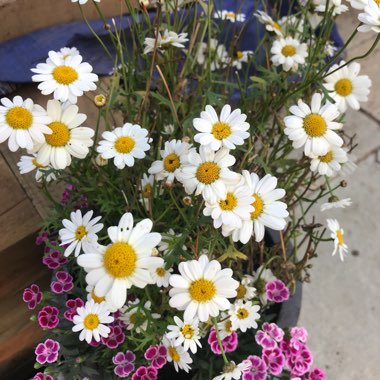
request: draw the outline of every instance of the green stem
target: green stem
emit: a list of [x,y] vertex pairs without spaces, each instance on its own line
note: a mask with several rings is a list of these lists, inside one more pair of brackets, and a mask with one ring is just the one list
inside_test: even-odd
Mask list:
[[228,364],[229,362],[226,356],[219,333],[218,329],[217,322],[216,318],[211,319],[213,320],[215,330],[219,346],[220,347],[222,356],[225,364]]

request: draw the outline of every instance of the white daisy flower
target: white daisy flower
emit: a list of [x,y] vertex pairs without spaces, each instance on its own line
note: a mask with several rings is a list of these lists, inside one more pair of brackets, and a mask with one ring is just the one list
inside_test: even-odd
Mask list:
[[359,14],[358,17],[359,21],[365,25],[358,26],[357,30],[360,32],[368,32],[372,31],[376,33],[380,33],[380,5],[378,0],[368,0],[368,4],[364,8],[364,12]]
[[[127,330],[131,330],[133,329],[139,334],[147,330],[148,325],[148,321],[145,310],[151,310],[151,301],[147,301],[143,306],[140,306],[140,300],[136,299],[135,301],[131,301],[125,306],[121,310],[122,315],[118,318],[123,321],[126,325]],[[155,313],[151,313],[150,316],[153,319],[159,319],[162,315]]]
[[168,325],[167,329],[170,331],[166,335],[168,339],[174,340],[175,346],[179,346],[183,344],[184,350],[186,351],[190,350],[194,355],[197,351],[197,346],[202,347],[200,340],[201,338],[198,326],[199,322],[197,318],[187,321],[183,321],[175,315],[174,320],[177,325]]
[[337,220],[335,219],[326,219],[327,223],[329,230],[330,228],[331,233],[330,237],[334,240],[334,249],[332,253],[332,257],[333,256],[335,255],[338,250],[341,261],[344,261],[344,258],[349,251],[348,247],[344,242],[344,231],[340,226]]
[[174,133],[175,129],[174,125],[172,124],[169,124],[165,125],[163,129],[165,130],[161,133],[165,134],[170,135]]
[[190,320],[197,316],[201,322],[206,322],[210,316],[217,317],[220,311],[229,309],[231,305],[227,298],[236,297],[236,289],[238,286],[238,282],[232,278],[233,271],[229,268],[221,269],[220,263],[215,260],[209,261],[206,255],[202,255],[199,259],[180,263],[178,267],[180,274],[171,274],[169,281],[172,288],[169,293],[171,298],[169,302],[170,306],[179,310],[185,310],[184,315],[184,320]]
[[29,98],[24,100],[19,96],[14,96],[13,101],[5,97],[0,100],[1,103],[0,108],[0,144],[8,139],[8,146],[10,151],[14,152],[21,148],[31,150],[36,143],[44,143],[46,134],[51,134],[52,132],[48,125],[51,121],[44,108],[36,104]]
[[221,315],[220,322],[218,322],[217,327],[219,336],[221,340],[224,340],[226,337],[231,335],[234,331],[232,328],[232,323],[230,318],[228,314],[224,312]]
[[107,337],[110,331],[109,327],[105,325],[114,321],[113,317],[109,315],[110,313],[105,302],[98,304],[92,300],[88,302],[87,301],[84,307],[77,308],[77,314],[73,318],[74,325],[71,330],[75,332],[81,331],[79,337],[80,341],[86,340],[89,345],[93,339],[97,342],[99,342],[101,337]]
[[32,152],[37,152],[37,161],[43,165],[51,165],[55,170],[64,169],[72,163],[72,156],[83,160],[89,152],[89,147],[93,145],[94,129],[81,126],[88,117],[84,114],[78,113],[78,106],[67,103],[62,104],[57,100],[49,100],[47,104],[47,112],[52,122],[47,126],[52,130],[52,134],[46,134],[44,143],[35,145]]
[[246,18],[246,15],[242,13],[236,13],[232,11],[224,10],[219,10],[215,12],[214,11],[213,17],[219,19],[225,20],[229,20],[231,22],[244,22]]
[[105,131],[102,135],[103,140],[100,141],[96,151],[101,154],[103,158],[108,159],[114,158],[114,163],[117,168],[124,169],[125,166],[132,167],[135,162],[135,158],[140,159],[144,158],[146,156],[145,151],[150,149],[148,134],[148,130],[145,129],[136,124],[126,123],[122,127],[118,127],[111,131]]
[[178,173],[177,178],[183,185],[187,194],[191,194],[195,192],[195,196],[201,194],[205,200],[211,203],[216,202],[217,198],[222,198],[226,193],[226,186],[236,184],[239,180],[239,175],[227,169],[234,164],[236,160],[233,156],[229,154],[229,149],[223,148],[216,152],[202,145],[199,150],[199,155],[195,150],[188,153],[188,163],[182,169],[180,173]]
[[[342,0],[313,0],[315,1],[313,1],[316,6],[315,10],[318,12],[322,12],[323,13],[327,11],[330,12],[332,9],[332,16],[334,16],[339,15],[345,12],[349,9],[347,6],[342,4]],[[327,5],[328,1],[329,1],[329,5],[327,9]]]
[[75,104],[78,96],[82,96],[84,92],[96,90],[97,85],[93,82],[98,82],[98,76],[92,72],[93,68],[90,64],[82,62],[82,57],[80,54],[64,57],[59,52],[51,51],[48,53],[49,57],[45,63],[38,63],[36,67],[30,70],[37,74],[32,76],[32,82],[41,82],[38,86],[43,95],[49,95],[54,92],[54,98],[62,102],[70,101],[70,103]]
[[332,41],[327,41],[324,50],[325,54],[329,57],[333,57],[337,51],[338,49],[334,44]]
[[238,330],[239,328],[242,332],[246,332],[246,330],[252,328],[256,329],[258,326],[256,321],[261,317],[257,312],[261,309],[259,305],[252,305],[252,302],[250,301],[237,300],[230,308],[228,312],[231,320],[233,330]]
[[167,358],[168,362],[173,362],[176,371],[183,370],[188,373],[191,368],[190,365],[193,361],[190,356],[189,352],[185,351],[185,349],[181,346],[176,346],[173,339],[168,339],[165,335],[161,343],[167,348]]
[[189,33],[180,33],[178,34],[172,31],[166,29],[162,35],[158,32],[157,41],[156,43],[156,38],[151,38],[149,37],[145,38],[144,45],[146,45],[144,49],[144,55],[154,51],[155,46],[160,52],[167,48],[171,46],[179,48],[185,48],[185,43],[189,40],[187,37]]
[[251,365],[247,362],[243,362],[237,365],[236,365],[234,361],[230,361],[229,363],[224,366],[222,374],[213,378],[212,380],[226,380],[241,379],[242,374],[244,370],[250,366]]
[[[173,229],[168,229],[170,230],[166,233],[162,234],[162,238],[161,241],[158,246],[158,250],[163,253],[163,255],[167,254],[168,253],[173,249],[173,245],[182,235],[181,233],[177,234],[175,233]],[[187,251],[187,246],[183,245],[181,249]]]
[[276,278],[273,273],[269,268],[265,268],[262,264],[256,271],[253,275],[253,283],[254,283],[258,293],[259,294],[259,298],[262,305],[267,305],[266,284],[269,282],[276,280]]
[[277,22],[273,20],[271,16],[269,16],[266,12],[258,10],[254,15],[258,20],[260,23],[264,24],[267,31],[273,32],[278,36],[283,36],[283,31],[282,33],[281,26]]
[[256,173],[250,173],[245,170],[242,173],[248,187],[253,195],[254,201],[252,204],[254,210],[251,214],[249,220],[243,220],[241,228],[233,229],[224,226],[222,232],[224,236],[232,235],[233,241],[239,241],[246,244],[254,233],[255,239],[258,243],[264,238],[265,230],[265,226],[275,230],[282,230],[286,227],[286,222],[285,218],[289,215],[286,204],[279,201],[285,194],[285,190],[277,188],[277,178],[268,174],[260,180]]
[[308,49],[307,44],[303,43],[296,39],[291,37],[286,38],[281,38],[274,41],[270,51],[272,55],[271,60],[273,62],[274,66],[278,66],[282,65],[284,71],[287,72],[291,70],[293,71],[297,71],[299,65],[305,65],[305,59],[308,55]]
[[157,180],[164,180],[169,184],[173,183],[176,177],[181,170],[183,166],[187,163],[187,156],[189,152],[195,150],[189,143],[178,140],[172,140],[165,142],[164,150],[160,150],[161,160],[154,161],[148,171],[150,174],[154,174]]
[[[210,57],[211,55],[210,70],[213,71],[225,67],[229,63],[229,59],[227,51],[225,45],[219,43],[217,39],[211,38],[210,41]],[[196,57],[197,59],[197,63],[202,66],[207,66],[208,58],[209,54],[208,53],[208,43],[202,42],[199,46]]]
[[169,285],[169,280],[170,276],[173,271],[173,269],[172,268],[166,269],[164,264],[152,269],[151,269],[150,273],[154,284],[155,284],[159,287],[168,287]]
[[19,168],[20,174],[25,174],[30,172],[36,170],[35,178],[37,182],[41,182],[41,180],[44,176],[45,182],[49,182],[56,179],[55,173],[48,171],[52,170],[52,167],[42,165],[38,163],[36,157],[37,157],[36,153],[31,156],[24,156],[26,155],[21,156],[20,160],[17,164],[18,168]]
[[368,4],[368,0],[348,0],[353,8],[360,10],[363,10]]
[[247,115],[243,114],[240,109],[236,109],[231,113],[231,105],[224,105],[219,116],[211,105],[206,105],[205,110],[201,112],[200,117],[193,120],[193,125],[196,130],[200,132],[194,136],[194,140],[204,146],[216,151],[223,147],[230,149],[235,149],[237,145],[243,145],[245,140],[251,135],[247,132],[250,126],[246,121]]
[[150,233],[153,225],[152,220],[146,219],[142,220],[133,227],[133,216],[129,213],[125,213],[120,220],[119,225],[108,228],[108,235],[112,243],[107,246],[98,245],[93,253],[86,253],[78,257],[77,262],[81,266],[88,272],[86,279],[87,283],[94,286],[96,294],[101,297],[109,294],[109,302],[117,308],[121,308],[125,303],[127,295],[127,290],[133,286],[143,288],[148,284],[153,283],[149,270],[157,267],[163,264],[163,259],[158,257],[152,257],[152,249],[161,241],[161,235],[158,233]]
[[284,133],[293,141],[293,148],[297,149],[304,146],[304,152],[306,156],[322,156],[329,152],[331,145],[339,147],[343,146],[343,139],[334,131],[341,129],[344,124],[333,121],[341,115],[334,104],[327,102],[322,105],[322,95],[318,93],[313,94],[310,107],[300,99],[297,105],[290,106],[289,110],[293,115],[284,117],[285,127]]
[[61,242],[60,246],[68,245],[64,252],[64,256],[69,256],[73,251],[77,258],[82,249],[85,253],[91,252],[93,245],[97,243],[98,238],[97,233],[103,228],[103,224],[97,222],[101,219],[101,215],[92,219],[93,211],[88,211],[83,217],[80,210],[76,210],[75,212],[71,212],[70,219],[63,219],[62,223],[65,228],[59,230],[59,234]]
[[[72,3],[75,3],[79,1],[79,4],[82,5],[86,4],[88,1],[89,0],[71,0]],[[100,0],[94,0],[92,1],[97,2],[98,2],[99,4]]]
[[289,15],[291,16],[283,16],[278,22],[278,24],[281,28],[281,30],[285,31],[286,35],[292,35],[297,38],[301,38],[304,28],[304,20],[294,15]]
[[143,173],[143,177],[141,180],[141,190],[140,203],[142,203],[146,209],[149,209],[149,205],[153,197],[154,180],[154,176],[153,175],[149,175],[149,176],[145,173]]
[[242,279],[237,290],[237,294],[236,299],[241,299],[245,301],[248,301],[254,298],[256,294],[256,289],[252,286],[253,282],[253,277],[248,275],[245,275]]
[[317,172],[321,175],[332,176],[341,170],[342,166],[340,166],[348,161],[347,152],[342,148],[331,146],[329,151],[325,155],[319,156],[312,156],[310,167],[310,171]]
[[[352,63],[325,77],[324,87],[331,93],[329,95],[335,100],[335,104],[342,113],[346,111],[348,106],[355,110],[360,110],[360,102],[367,102],[372,83],[370,79],[367,75],[358,75],[360,71],[360,64],[353,61]],[[343,61],[338,65],[333,65],[329,71],[330,73],[346,63]]]
[[234,186],[226,186],[226,192],[223,197],[218,197],[215,203],[210,203],[206,201],[203,213],[206,216],[212,216],[214,228],[218,228],[224,225],[233,228],[240,228],[244,220],[250,220],[250,214],[254,211],[254,207],[252,205],[254,201],[250,188],[246,185],[243,176],[240,182]]
[[351,198],[347,198],[341,199],[336,198],[326,203],[323,203],[320,208],[322,212],[328,210],[335,208],[345,208],[351,206],[352,203]]
[[75,47],[70,48],[66,47],[59,49],[58,56],[59,54],[61,58],[65,59],[70,56],[73,56],[80,55],[80,54],[79,50]]
[[[87,301],[91,301],[92,300],[96,303],[101,304],[99,303],[105,302],[105,298],[104,296],[102,297],[97,296],[95,292],[95,287],[91,285],[87,285],[86,287],[87,297]],[[111,310],[110,310],[111,312],[113,311]]]
[[247,63],[249,59],[249,56],[253,54],[253,51],[249,50],[245,50],[247,51],[237,51],[231,61],[232,62],[232,66],[236,68],[236,70],[241,70],[243,66],[243,63]]

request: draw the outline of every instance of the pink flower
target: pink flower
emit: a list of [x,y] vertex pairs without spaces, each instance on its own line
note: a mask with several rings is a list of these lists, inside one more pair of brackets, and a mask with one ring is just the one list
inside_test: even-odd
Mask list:
[[33,380],[54,380],[54,379],[51,375],[40,373],[42,372],[38,372],[34,377]]
[[84,301],[79,298],[75,298],[77,299],[71,299],[67,301],[66,302],[66,307],[70,308],[68,310],[64,312],[64,316],[67,320],[72,321],[73,321],[73,316],[77,314],[77,308],[80,307],[84,306]]
[[281,303],[289,299],[289,290],[286,286],[281,280],[277,279],[266,284],[266,294],[269,301],[272,301],[277,303]]
[[125,353],[121,352],[118,352],[112,359],[113,363],[117,366],[114,369],[114,373],[121,378],[124,378],[128,376],[133,370],[134,372],[135,367],[133,363],[134,362],[136,358],[134,354],[130,351],[126,351]]
[[278,346],[278,344],[277,343],[282,341],[284,336],[284,331],[280,328],[274,323],[269,323],[265,322],[262,327],[263,331],[259,330],[256,334],[255,338],[257,343],[263,347],[263,348],[272,349]]
[[40,311],[38,314],[38,319],[39,325],[43,328],[53,329],[54,328],[59,324],[59,316],[58,318],[59,311],[56,307],[52,306],[44,306]]
[[48,231],[42,231],[36,238],[35,243],[36,245],[40,245],[47,240],[49,236]]
[[311,352],[304,343],[297,352],[286,355],[286,364],[290,371],[292,375],[299,376],[303,375],[310,370],[313,361],[313,357]]
[[267,377],[267,367],[265,363],[260,357],[251,355],[243,362],[249,363],[249,367],[243,370],[242,379],[243,380],[265,380]]
[[[222,345],[225,352],[231,352],[235,351],[238,345],[238,337],[236,332],[232,332],[229,336],[225,337],[222,341]],[[208,340],[209,346],[210,344],[211,349],[214,353],[219,355],[221,354],[221,350],[218,342],[216,332],[214,328],[212,328],[209,335]]]
[[323,370],[319,368],[314,368],[309,374],[308,380],[325,380],[325,374]]
[[57,281],[53,281],[50,286],[52,291],[53,292],[57,294],[61,294],[61,293],[70,291],[74,286],[73,282],[73,278],[68,272],[62,271],[58,271],[55,276]]
[[296,350],[300,349],[307,340],[308,334],[306,329],[302,327],[292,327],[290,331],[292,337],[290,341],[290,345]]
[[30,310],[32,310],[41,302],[42,298],[42,293],[40,290],[39,286],[35,284],[31,284],[30,288],[26,288],[23,293],[23,301],[27,303]]
[[49,254],[43,257],[42,261],[44,265],[45,265],[50,269],[54,270],[67,263],[68,262],[67,258],[64,257],[60,251],[54,250],[50,250]]
[[39,343],[35,349],[36,359],[39,364],[52,363],[56,361],[57,360],[60,347],[60,345],[57,341],[50,339],[46,339],[44,343]]
[[61,204],[64,206],[66,206],[69,201],[70,200],[71,194],[74,190],[75,189],[73,185],[69,184],[66,184],[65,190],[63,192],[61,198]]
[[137,369],[137,370],[132,376],[132,380],[156,380],[158,372],[157,369],[151,366],[148,367],[142,366]]
[[157,345],[153,346],[151,345],[146,351],[144,355],[145,359],[151,362],[151,364],[154,368],[159,369],[163,367],[166,364],[167,360],[167,348],[163,345]]
[[263,352],[263,359],[270,373],[274,375],[278,375],[282,372],[285,362],[285,358],[283,354],[280,349],[277,347],[273,349],[264,349]]
[[112,330],[110,332],[107,338],[101,337],[101,342],[109,348],[111,349],[115,349],[125,341],[125,335],[122,327],[117,323],[113,323],[107,326]]

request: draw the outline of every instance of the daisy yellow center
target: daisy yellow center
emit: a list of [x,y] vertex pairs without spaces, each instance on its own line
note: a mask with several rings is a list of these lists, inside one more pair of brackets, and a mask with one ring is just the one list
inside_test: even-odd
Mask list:
[[295,55],[296,53],[296,48],[294,46],[290,45],[285,45],[282,49],[282,54],[286,57],[290,57]]
[[247,291],[246,287],[242,284],[241,283],[237,289],[237,294],[236,298],[239,299],[241,299],[246,295]]
[[337,230],[336,234],[338,241],[339,246],[343,246],[344,244],[343,233],[341,229],[340,229],[338,230]]
[[33,121],[33,117],[30,111],[22,107],[14,107],[8,110],[6,114],[6,121],[9,126],[14,129],[27,129],[31,126]]
[[239,51],[237,51],[236,55],[239,60],[242,58],[243,58],[244,55],[243,52]]
[[376,4],[380,7],[380,0],[374,0]]
[[216,294],[216,288],[213,282],[209,280],[202,278],[203,279],[196,280],[192,282],[189,288],[189,291],[191,299],[201,303],[207,302],[213,299]]
[[52,130],[52,134],[46,134],[45,137],[47,144],[52,145],[50,146],[58,147],[65,146],[68,142],[70,139],[70,131],[67,126],[63,123],[59,122],[53,122],[48,125],[48,127]]
[[183,335],[186,339],[192,339],[194,335],[194,330],[191,325],[187,324],[185,324],[181,329],[181,331]]
[[352,92],[352,84],[351,80],[347,79],[341,79],[335,83],[335,91],[341,96],[345,97],[351,94]]
[[255,200],[252,204],[253,208],[254,206],[254,210],[255,211],[251,212],[251,218],[252,220],[256,219],[262,214],[264,207],[264,203],[261,197],[257,194],[253,194],[253,196]]
[[235,12],[227,12],[226,15],[226,17],[235,18],[236,16]]
[[243,308],[239,308],[236,313],[238,319],[241,320],[246,319],[249,315],[249,311],[248,313],[247,309]]
[[275,29],[280,30],[281,30],[281,29],[280,25],[276,22],[273,22],[273,25],[272,25]]
[[170,356],[174,362],[179,362],[180,360],[180,356],[178,352],[175,347],[172,346],[168,348],[168,351]]
[[74,82],[78,79],[78,74],[76,70],[69,66],[62,65],[64,66],[59,66],[54,69],[52,73],[53,77],[56,81],[57,82],[62,85],[68,85]]
[[129,318],[131,324],[136,324],[138,317],[138,313],[134,313],[130,315]]
[[324,163],[328,163],[332,161],[333,159],[333,153],[334,152],[330,151],[324,155],[319,157],[319,160]]
[[87,231],[85,227],[82,225],[78,227],[75,232],[75,236],[76,240],[81,240],[87,235]]
[[206,184],[210,184],[214,182],[219,179],[220,169],[220,168],[216,163],[210,162],[205,162],[199,166],[196,173],[196,177],[199,181],[200,182]]
[[121,136],[123,137],[119,137],[115,142],[115,149],[116,149],[118,153],[125,154],[126,154],[130,153],[135,146],[135,144],[136,144],[134,139],[128,136]]
[[42,165],[38,163],[36,159],[34,158],[32,161],[32,163],[35,167],[40,168],[46,168],[47,166]]
[[218,140],[222,140],[230,136],[231,134],[231,128],[229,124],[224,122],[219,121],[219,122],[214,123],[212,127],[212,133],[214,137]]
[[226,321],[225,324],[225,331],[229,333],[232,331],[232,323],[230,319]]
[[324,119],[321,115],[312,113],[308,115],[304,118],[303,127],[307,135],[311,137],[319,137],[324,135],[327,129],[327,125]]
[[173,153],[172,153],[168,155],[167,155],[164,160],[163,163],[164,169],[168,172],[173,172],[180,167],[180,159],[177,154]]
[[100,322],[99,319],[98,315],[96,314],[90,313],[92,314],[89,314],[85,317],[83,322],[84,326],[87,330],[93,330],[97,328]]
[[137,258],[136,252],[134,250],[128,243],[117,242],[117,243],[112,244],[106,249],[103,260],[104,266],[106,270],[112,277],[119,278],[123,278],[128,277],[135,271]]
[[143,197],[146,198],[150,198],[150,197],[152,193],[152,186],[149,184],[148,184],[144,186],[143,191]]
[[229,192],[228,191],[226,198],[226,199],[219,201],[219,205],[221,209],[225,211],[229,211],[233,210],[236,206],[237,204],[237,200],[233,193]]
[[160,267],[156,269],[156,274],[160,277],[164,277],[166,273],[165,269],[161,267]]
[[96,303],[102,303],[105,299],[105,297],[100,297],[95,294],[94,289],[91,292],[91,297],[94,301]]

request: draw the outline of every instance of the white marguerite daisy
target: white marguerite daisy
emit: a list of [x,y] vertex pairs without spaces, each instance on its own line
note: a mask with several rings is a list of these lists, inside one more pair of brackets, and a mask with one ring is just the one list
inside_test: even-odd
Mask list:
[[249,275],[245,275],[240,282],[239,286],[237,289],[237,294],[236,298],[239,299],[246,301],[253,299],[256,294],[256,289],[252,286],[253,282],[253,277]]
[[[358,75],[361,67],[359,63],[353,61],[352,63],[329,75],[325,77],[324,87],[330,92],[329,95],[335,100],[335,104],[342,113],[346,111],[348,106],[355,110],[360,110],[360,102],[367,102],[372,83],[370,79],[367,75]],[[329,71],[332,72],[346,63],[343,61],[337,65],[333,65]]]
[[173,271],[173,269],[172,268],[166,269],[164,264],[152,269],[150,271],[153,282],[155,284],[159,287],[168,287],[169,285],[169,280],[170,276]]
[[146,209],[149,209],[149,205],[153,198],[154,182],[154,177],[153,175],[149,175],[149,176],[145,173],[143,173],[143,177],[141,180],[141,195],[140,202],[144,205]]
[[14,152],[21,148],[31,150],[36,143],[43,143],[45,140],[45,135],[53,133],[52,132],[48,125],[51,121],[44,108],[36,104],[29,98],[24,100],[19,96],[14,96],[13,101],[5,97],[0,99],[0,144],[8,139],[8,146],[10,151]]
[[232,329],[232,323],[230,318],[228,314],[222,311],[221,315],[220,322],[218,322],[217,327],[219,336],[221,340],[224,340],[226,337],[231,335],[235,330]]
[[197,63],[202,66],[206,66],[208,61],[209,51],[210,49],[210,58],[211,56],[210,65],[210,70],[213,71],[225,67],[229,63],[229,59],[227,51],[225,45],[221,44],[217,39],[211,38],[209,47],[207,42],[202,42],[199,46],[196,57],[197,57]]
[[182,169],[180,173],[178,173],[177,178],[183,185],[187,194],[191,194],[195,192],[195,196],[201,194],[205,200],[211,203],[216,202],[217,198],[222,198],[226,193],[226,186],[236,184],[240,178],[238,174],[227,169],[234,164],[236,160],[233,156],[229,154],[229,149],[223,148],[216,152],[204,146],[200,146],[198,154],[196,151],[190,151],[188,155],[188,163]]
[[304,152],[306,156],[321,156],[327,154],[331,149],[331,145],[339,147],[343,146],[343,139],[334,131],[341,129],[344,124],[333,121],[340,116],[337,106],[328,102],[322,104],[322,95],[318,93],[313,94],[310,107],[300,99],[297,105],[290,106],[289,110],[292,115],[284,118],[285,127],[284,132],[293,143],[293,147],[296,149],[304,146]]
[[235,22],[244,22],[246,18],[246,15],[242,13],[236,13],[232,11],[224,10],[219,10],[215,12],[214,11],[213,17],[218,19],[227,20],[234,23]]
[[325,11],[332,12],[332,16],[340,15],[341,14],[345,12],[349,9],[346,5],[342,4],[342,0],[313,0],[314,5],[316,6],[315,9],[318,12],[324,13]]
[[247,362],[243,362],[237,365],[236,365],[234,361],[231,361],[223,367],[223,372],[219,375],[213,378],[212,380],[232,380],[241,379],[242,374],[244,370],[250,366],[251,365]]
[[[183,233],[180,233],[176,234],[173,229],[168,229],[170,230],[166,233],[162,233],[162,238],[158,246],[158,250],[164,254],[162,255],[164,255],[172,251],[174,246],[179,239],[181,238],[182,234]],[[183,244],[182,249],[182,250],[186,251],[187,247]]]
[[200,117],[193,120],[193,125],[196,130],[200,132],[194,136],[194,140],[204,146],[216,151],[223,147],[230,149],[235,149],[237,145],[243,145],[245,140],[251,135],[247,132],[250,126],[246,121],[247,115],[243,114],[240,109],[236,109],[231,113],[231,105],[224,105],[219,116],[211,105],[206,105],[205,110],[201,112]]
[[329,151],[325,154],[321,156],[312,156],[310,167],[310,171],[317,172],[321,175],[332,176],[341,170],[341,164],[347,163],[348,159],[347,154],[345,150],[341,148],[337,147],[331,146]]
[[227,298],[236,297],[236,290],[239,284],[237,281],[232,278],[233,273],[230,268],[221,269],[221,265],[218,261],[214,260],[209,261],[206,255],[202,255],[199,259],[180,263],[178,267],[180,274],[171,274],[169,281],[172,288],[169,293],[171,298],[169,302],[170,306],[179,310],[185,310],[184,315],[184,320],[192,320],[196,315],[201,322],[206,322],[210,316],[217,317],[220,311],[229,309],[231,305]]
[[322,212],[328,210],[335,208],[345,208],[351,206],[352,203],[351,198],[337,199],[339,198],[333,197],[331,198],[333,199],[329,199],[329,202],[325,203],[322,204],[320,209],[321,209]]
[[90,252],[93,246],[97,242],[98,238],[97,234],[103,227],[103,223],[98,223],[101,218],[101,215],[92,219],[93,214],[92,210],[83,215],[80,210],[78,210],[71,212],[70,219],[63,219],[62,223],[65,228],[59,230],[59,234],[62,246],[68,245],[64,252],[64,256],[69,256],[73,251],[77,258],[82,249],[85,253]]
[[99,342],[101,337],[107,337],[110,331],[109,327],[105,325],[114,321],[113,317],[109,315],[110,313],[105,302],[99,304],[94,302],[93,300],[86,302],[85,306],[77,308],[77,314],[73,318],[74,325],[71,330],[75,332],[81,331],[79,337],[80,341],[86,340],[89,345],[93,339],[97,342]]
[[187,156],[189,152],[195,150],[189,143],[178,140],[171,140],[166,142],[163,150],[160,150],[161,160],[154,161],[148,171],[149,174],[153,174],[157,180],[164,180],[169,184],[173,183],[176,177],[181,170],[183,165],[187,163]]
[[217,197],[216,202],[210,203],[206,201],[203,213],[206,216],[212,216],[214,228],[218,228],[224,225],[233,228],[241,228],[243,220],[249,220],[251,214],[254,210],[253,204],[254,200],[251,190],[245,183],[245,179],[242,177],[239,183],[233,186],[227,186],[226,191],[223,197]]
[[360,26],[356,29],[360,32],[368,32],[372,31],[376,33],[380,33],[380,4],[379,0],[368,0],[368,4],[364,8],[364,12],[359,14],[358,17],[359,21],[364,24]]
[[267,305],[266,284],[269,282],[276,280],[276,278],[273,273],[269,268],[265,268],[262,264],[256,271],[253,275],[253,283],[255,284],[255,288],[256,288],[259,295],[260,303],[261,301],[262,305]]
[[175,346],[183,345],[185,351],[190,350],[194,355],[197,351],[197,346],[202,347],[200,340],[201,338],[199,328],[199,322],[197,318],[187,321],[183,321],[175,315],[174,320],[177,325],[168,325],[167,329],[170,331],[166,335],[168,339],[174,340]]
[[348,0],[353,8],[360,10],[363,10],[368,4],[368,0]]
[[154,51],[155,46],[160,52],[167,48],[171,46],[179,48],[185,48],[185,43],[189,40],[187,37],[189,33],[180,33],[178,34],[172,31],[166,30],[162,33],[158,33],[156,42],[156,38],[151,38],[149,37],[145,38],[144,45],[146,45],[144,49],[144,55]]
[[57,52],[63,59],[65,59],[70,56],[80,55],[80,54],[79,50],[75,47],[70,48],[66,47],[62,48]]
[[246,244],[254,233],[255,239],[259,243],[264,237],[266,226],[275,230],[281,230],[285,228],[286,224],[285,218],[288,217],[287,204],[278,200],[285,196],[285,190],[277,188],[277,178],[268,174],[260,180],[256,173],[250,173],[244,169],[243,174],[246,184],[249,188],[254,199],[252,205],[255,211],[251,212],[249,220],[243,220],[241,228],[233,229],[227,227],[223,228],[222,232],[224,236],[232,235],[233,241],[239,241]]
[[277,22],[273,20],[271,16],[269,16],[266,12],[258,10],[254,15],[258,20],[260,23],[264,24],[267,31],[273,32],[278,36],[283,36],[283,33],[281,27]]
[[332,41],[327,41],[324,50],[325,54],[329,57],[333,57],[338,49]]
[[249,56],[253,54],[253,51],[249,50],[243,51],[238,50],[232,58],[231,60],[232,64],[233,67],[237,70],[241,70],[243,66],[243,63],[247,63],[249,59]]
[[270,60],[273,62],[274,66],[278,66],[282,65],[283,70],[287,72],[291,70],[297,72],[299,65],[305,65],[305,59],[308,55],[308,49],[307,44],[301,42],[297,39],[290,37],[285,38],[281,38],[274,41],[270,51],[272,55]]
[[49,95],[54,92],[54,98],[62,102],[70,101],[70,103],[75,104],[78,96],[82,96],[84,92],[96,90],[96,83],[98,80],[98,76],[92,72],[93,69],[91,65],[82,61],[82,56],[78,54],[69,56],[63,58],[62,53],[51,51],[48,53],[49,57],[45,63],[41,63],[37,64],[36,68],[32,68],[31,71],[37,74],[32,76],[32,82],[41,82],[38,86],[43,95]]
[[78,107],[69,103],[62,104],[57,100],[49,100],[47,104],[47,111],[48,115],[52,121],[48,126],[53,133],[45,135],[45,142],[34,146],[33,151],[37,153],[37,161],[43,165],[50,165],[56,170],[64,169],[72,163],[72,156],[83,160],[89,152],[89,147],[93,145],[94,129],[81,126],[88,117],[84,114],[78,113]]
[[341,261],[344,261],[344,258],[349,251],[348,247],[344,242],[344,231],[340,226],[337,220],[335,219],[327,219],[327,225],[331,232],[330,238],[331,237],[334,241],[334,249],[332,253],[333,257],[338,251]]
[[105,131],[102,135],[103,140],[100,141],[96,151],[101,154],[103,158],[108,159],[113,158],[115,166],[120,169],[124,169],[125,166],[132,167],[135,162],[135,158],[140,159],[144,158],[146,156],[145,151],[150,149],[148,134],[148,130],[145,129],[136,124],[126,123],[122,127],[118,127],[111,131]]
[[17,164],[18,168],[19,168],[20,174],[25,174],[30,172],[36,170],[35,178],[37,182],[41,182],[42,178],[47,182],[57,179],[53,171],[52,173],[52,167],[42,165],[37,162],[37,156],[38,155],[34,154],[30,156],[24,156],[26,155],[21,156],[20,160]]
[[162,343],[167,349],[167,362],[173,362],[174,367],[177,372],[181,369],[188,373],[191,368],[190,365],[193,361],[190,356],[189,352],[185,351],[182,345],[176,346],[173,339],[169,339],[164,335]]
[[158,244],[162,236],[158,233],[150,233],[153,225],[152,220],[146,219],[142,220],[133,227],[133,216],[129,213],[125,213],[120,220],[119,225],[108,228],[108,235],[112,243],[107,246],[98,245],[93,253],[86,253],[78,257],[77,262],[81,266],[88,272],[86,279],[88,284],[95,286],[95,293],[101,297],[106,296],[108,301],[116,308],[121,308],[125,303],[127,295],[127,290],[133,286],[143,288],[148,284],[152,284],[152,279],[150,275],[150,269],[155,268],[163,264],[162,258],[152,256],[152,249]]
[[257,312],[261,309],[259,305],[253,305],[251,301],[237,300],[230,308],[228,312],[232,325],[232,330],[240,330],[245,333],[247,329],[252,328],[256,329],[258,326],[256,321],[261,317]]

